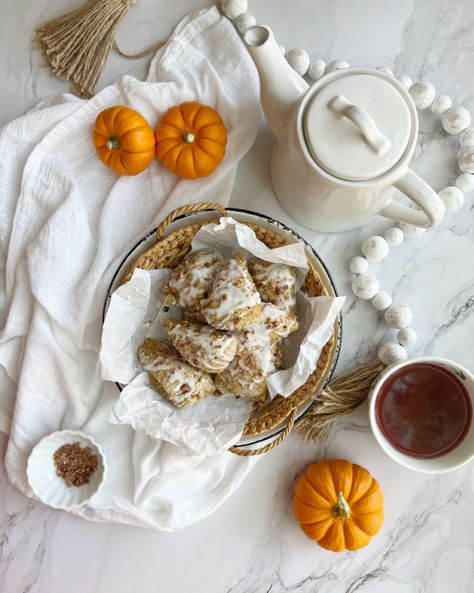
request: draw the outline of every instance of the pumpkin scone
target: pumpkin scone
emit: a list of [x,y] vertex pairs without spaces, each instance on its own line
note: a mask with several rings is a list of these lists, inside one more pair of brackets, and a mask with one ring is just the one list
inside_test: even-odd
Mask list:
[[226,369],[214,378],[216,386],[221,393],[229,393],[250,398],[256,400],[263,400],[267,397],[268,391],[266,383],[266,377],[280,368],[281,364],[281,341],[269,341],[268,335],[261,331],[246,330],[238,335],[240,347],[237,355]]
[[180,305],[186,310],[190,312],[196,318],[204,320],[202,314],[199,310],[201,300],[206,296],[211,286],[213,279],[218,271],[224,263],[223,257],[217,252],[210,250],[202,250],[194,253],[185,258],[172,272],[171,276],[165,289],[165,303],[169,305]]
[[258,259],[254,259],[249,262],[249,271],[260,294],[262,301],[272,303],[290,315],[296,323],[296,316],[297,312],[296,303],[296,275],[294,269],[284,264],[274,263],[269,262]]
[[216,274],[209,292],[208,298],[201,301],[202,311],[208,324],[217,329],[229,331],[238,331],[254,323],[259,319],[262,309],[262,304],[260,296],[248,271],[245,257],[240,254],[227,261]]
[[210,375],[198,369],[179,359],[176,351],[169,342],[162,342],[147,338],[138,351],[140,362],[144,370],[148,372],[153,387],[171,403],[179,408],[187,407],[207,396],[212,395],[215,391],[215,385]]
[[238,343],[234,335],[230,333],[214,329],[209,326],[168,318],[164,323],[168,331],[168,337],[174,347],[185,361],[197,368],[210,373],[220,373],[226,368],[235,356]]
[[299,325],[297,320],[287,313],[271,303],[264,303],[261,314],[256,324],[255,324],[247,329],[261,330],[268,333],[269,339],[273,341],[286,337],[291,333],[297,330]]

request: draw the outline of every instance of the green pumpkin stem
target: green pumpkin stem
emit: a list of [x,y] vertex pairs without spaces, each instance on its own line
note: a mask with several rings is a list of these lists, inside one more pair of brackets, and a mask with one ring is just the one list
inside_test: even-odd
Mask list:
[[119,139],[115,136],[110,136],[106,142],[106,147],[110,150],[119,150],[120,148],[120,144]]
[[195,137],[194,133],[190,132],[187,132],[183,134],[183,139],[186,143],[190,144],[194,142],[195,141]]
[[333,509],[333,512],[336,518],[345,519],[345,520],[349,519],[351,515],[351,511],[350,507],[348,503],[344,497],[342,491],[339,491],[337,502]]

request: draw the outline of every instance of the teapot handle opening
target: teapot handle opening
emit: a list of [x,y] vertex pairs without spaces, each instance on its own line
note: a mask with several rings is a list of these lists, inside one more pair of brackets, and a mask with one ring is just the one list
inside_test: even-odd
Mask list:
[[435,226],[440,223],[443,218],[445,212],[445,208],[444,204],[435,191],[422,179],[410,169],[393,185],[412,200],[421,210],[415,209],[396,202],[392,200],[380,213],[381,215],[391,219],[412,224],[420,227],[427,228]]

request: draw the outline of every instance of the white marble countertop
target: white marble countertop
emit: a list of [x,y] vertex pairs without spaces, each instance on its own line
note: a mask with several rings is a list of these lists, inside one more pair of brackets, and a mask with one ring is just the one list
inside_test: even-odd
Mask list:
[[[90,593],[94,592],[251,593],[355,593],[474,592],[474,514],[471,507],[474,490],[474,464],[437,478],[414,473],[397,466],[380,450],[370,432],[365,405],[337,425],[325,447],[303,442],[297,434],[261,460],[239,491],[211,517],[180,532],[169,534],[110,524],[94,524],[48,508],[19,494],[2,475],[0,482],[0,588],[3,593]],[[285,47],[304,47],[327,60],[341,58],[360,66],[388,66],[415,79],[424,78],[474,112],[474,5],[471,0],[401,0],[397,2],[326,0],[251,0],[250,4],[259,21],[270,25]],[[399,247],[389,257],[379,275],[386,289],[411,306],[420,340],[411,353],[447,356],[474,370],[474,267],[473,194],[469,195],[462,210],[445,220],[439,228]],[[367,467],[378,478],[384,491],[386,519],[381,532],[365,550],[337,555],[325,552],[303,536],[292,516],[290,505],[293,479],[306,463],[321,456],[347,458]],[[263,123],[257,141],[240,166],[231,204],[268,213],[287,223],[308,238],[328,264],[340,293],[349,295],[345,309],[343,349],[338,369],[370,359],[388,332],[379,315],[367,304],[350,297],[350,275],[346,270],[362,239],[389,226],[382,218],[358,232],[330,236],[310,232],[291,222],[273,197],[269,175],[271,135]],[[22,114],[40,99],[68,90],[68,84],[51,79],[39,53],[30,47],[34,26],[77,5],[78,1],[18,0],[2,4],[0,27],[1,66],[0,120],[2,124]],[[201,0],[177,0],[167,4],[144,0],[126,15],[117,37],[124,50],[139,51],[165,35],[188,10],[202,6]],[[424,113],[421,119],[421,144],[414,167],[438,190],[455,179],[455,140],[442,134],[439,119]],[[124,71],[143,77],[147,61],[129,62],[112,55],[99,85],[104,86]]]

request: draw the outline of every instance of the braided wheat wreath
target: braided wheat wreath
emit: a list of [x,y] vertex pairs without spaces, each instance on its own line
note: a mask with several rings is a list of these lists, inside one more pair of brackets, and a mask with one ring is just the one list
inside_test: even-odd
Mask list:
[[[270,431],[280,431],[277,438],[260,448],[248,448],[238,445],[229,449],[235,454],[248,456],[266,453],[281,443],[287,436],[295,424],[298,413],[314,399],[314,404],[297,425],[298,432],[311,439],[320,439],[326,436],[331,423],[339,417],[352,412],[367,395],[369,387],[383,366],[378,363],[365,368],[356,375],[362,379],[353,379],[352,375],[335,379],[330,384],[325,385],[335,363],[339,347],[340,320],[335,326],[333,335],[322,351],[315,370],[305,384],[286,398],[278,396],[271,401],[254,402],[252,411],[244,429],[244,437],[259,437]],[[215,214],[205,217],[192,215],[202,211],[216,212],[220,215],[229,215],[221,205],[209,203],[199,203],[178,208],[165,218],[156,231],[156,243],[139,256],[127,270],[122,280],[123,283],[130,278],[135,268],[148,269],[173,268],[182,260],[189,251],[193,237],[202,225],[216,220]],[[279,230],[277,224],[267,225],[252,223],[246,223],[255,233],[258,239],[272,249],[292,242],[290,237]],[[320,296],[329,294],[316,267],[309,261],[309,269],[302,290],[310,296]],[[169,229],[170,224],[178,218],[182,218],[179,228]]]

